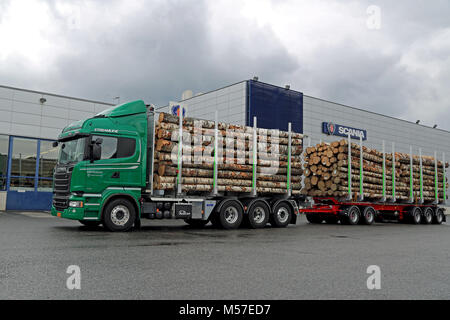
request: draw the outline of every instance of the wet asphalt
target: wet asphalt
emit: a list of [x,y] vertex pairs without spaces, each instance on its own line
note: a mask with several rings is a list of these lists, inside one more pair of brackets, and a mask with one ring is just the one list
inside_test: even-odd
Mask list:
[[[182,221],[143,221],[142,229],[124,233],[109,233],[100,228],[87,228],[74,221],[55,218],[46,213],[0,212],[0,299],[450,299],[450,224],[417,226],[393,223],[379,223],[369,226],[311,225],[302,217],[296,224],[284,229],[266,228],[259,230],[241,229],[229,231],[215,229],[209,225],[202,229],[191,228]],[[367,268],[371,265],[379,266],[381,273],[381,289],[369,290],[367,286]],[[80,266],[80,289],[68,290],[66,281],[72,275],[67,273],[67,268],[72,265]]]

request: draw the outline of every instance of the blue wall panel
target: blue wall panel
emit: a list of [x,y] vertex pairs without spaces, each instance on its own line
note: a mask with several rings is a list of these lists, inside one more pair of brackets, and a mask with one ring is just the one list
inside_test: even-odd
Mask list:
[[253,126],[253,117],[257,116],[257,126],[261,128],[274,129],[278,129],[287,131],[289,122],[292,122],[292,129],[294,132],[303,133],[303,93],[275,86],[257,81],[249,80],[247,94],[248,94],[247,109],[247,114],[246,119],[247,125]]
[[30,140],[37,140],[36,151],[37,159],[40,159],[41,141],[53,141],[51,140],[37,139],[26,137],[21,137],[9,136],[9,144],[7,176],[7,181],[6,186],[7,188],[6,210],[51,210],[53,192],[38,192],[39,172],[40,161],[37,161],[35,169],[34,176],[29,176],[27,177],[34,180],[34,191],[27,191],[21,192],[14,190],[10,190],[11,178],[18,177],[18,176],[11,176],[13,146],[16,138],[22,138]]
[[8,191],[7,193],[6,210],[50,210],[52,202],[52,192],[43,192],[27,191],[23,192],[13,191]]

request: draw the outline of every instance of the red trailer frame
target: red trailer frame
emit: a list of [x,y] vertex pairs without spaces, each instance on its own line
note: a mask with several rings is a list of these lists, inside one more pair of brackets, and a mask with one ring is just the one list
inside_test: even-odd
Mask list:
[[[423,223],[428,224],[430,223],[439,224],[446,221],[444,209],[435,204],[399,203],[377,202],[365,202],[341,201],[332,197],[313,197],[314,203],[311,207],[301,209],[300,212],[306,214],[308,221],[312,223],[322,223],[324,219],[328,223],[335,223],[339,221],[344,224],[355,224],[359,223],[366,224],[371,224],[375,221],[380,221],[384,219],[393,220],[397,220],[401,222],[410,222],[416,224]],[[357,219],[354,215],[358,215]]]

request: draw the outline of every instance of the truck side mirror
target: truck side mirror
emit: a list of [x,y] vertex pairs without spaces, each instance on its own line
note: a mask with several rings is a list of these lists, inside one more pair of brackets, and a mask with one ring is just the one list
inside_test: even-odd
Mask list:
[[58,142],[56,141],[55,140],[52,144],[53,148],[56,148],[58,146]]
[[103,141],[103,139],[99,138],[94,141],[91,142],[91,160],[90,158],[91,163],[97,160],[100,160],[101,158],[101,145]]

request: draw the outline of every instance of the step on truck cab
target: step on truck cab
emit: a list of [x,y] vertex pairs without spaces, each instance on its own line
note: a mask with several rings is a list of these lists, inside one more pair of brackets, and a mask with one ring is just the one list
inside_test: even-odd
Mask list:
[[[268,222],[275,227],[285,227],[289,224],[295,224],[299,211],[298,204],[305,199],[300,195],[293,196],[288,188],[285,194],[234,193],[230,192],[214,193],[210,192],[192,196],[179,192],[168,193],[154,190],[153,186],[155,143],[155,127],[157,114],[153,107],[140,100],[112,107],[91,118],[73,123],[63,130],[55,143],[60,149],[58,162],[54,170],[54,192],[51,213],[55,216],[79,221],[85,226],[96,226],[101,224],[110,231],[125,231],[140,225],[141,219],[182,219],[193,226],[204,226],[210,221],[217,226],[228,229],[238,228],[243,223],[253,228],[263,228]],[[181,123],[183,115],[179,115]]]

